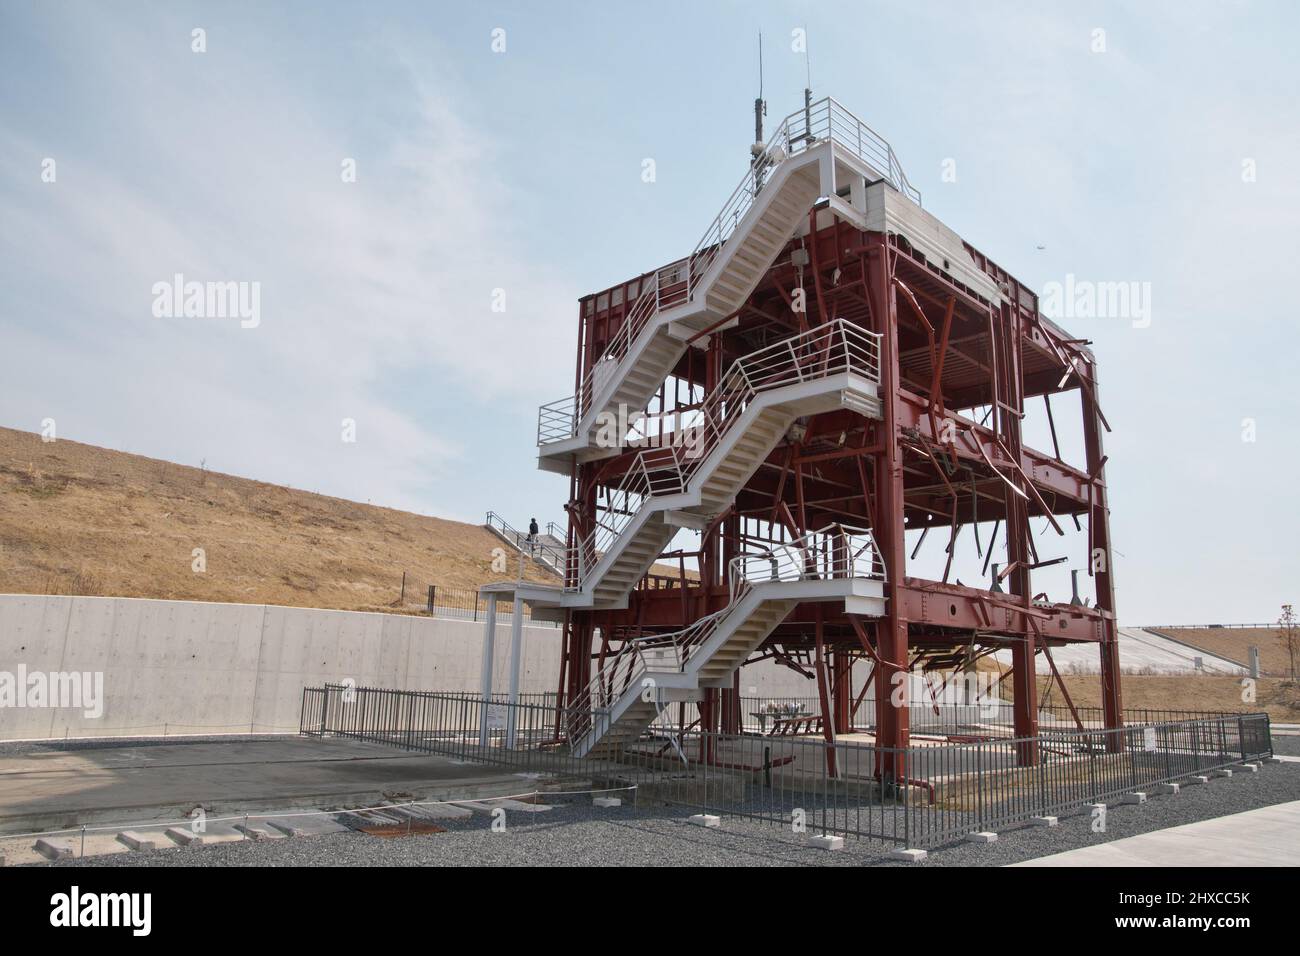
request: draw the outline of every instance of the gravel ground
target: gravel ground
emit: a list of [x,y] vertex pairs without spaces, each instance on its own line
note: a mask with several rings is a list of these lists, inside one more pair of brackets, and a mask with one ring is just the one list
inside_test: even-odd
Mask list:
[[[672,807],[595,809],[583,798],[559,798],[575,800],[540,814],[508,813],[505,833],[493,833],[485,816],[447,823],[447,833],[385,839],[352,832],[263,843],[247,842],[116,855],[50,864],[57,866],[136,866],[159,865],[230,866],[400,866],[503,865],[638,866],[723,865],[727,866],[906,865],[885,859],[888,847],[870,841],[847,839],[845,851],[830,853],[813,848],[783,827],[724,816],[721,829],[710,830],[687,823],[691,810]],[[959,844],[933,849],[925,866],[1001,865],[1300,798],[1300,764],[1266,765],[1260,772],[1187,788],[1175,797],[1153,797],[1143,806],[1112,806],[1107,815],[1107,833],[1095,835],[1083,814],[1061,820],[1059,827],[1008,829],[994,845]]]
[[1300,756],[1300,735],[1287,735],[1285,736],[1274,733],[1272,736],[1272,744],[1275,753],[1279,755]]

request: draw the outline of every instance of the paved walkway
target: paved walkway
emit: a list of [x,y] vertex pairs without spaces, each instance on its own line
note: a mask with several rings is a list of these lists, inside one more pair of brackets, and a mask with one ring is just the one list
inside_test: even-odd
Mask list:
[[273,740],[187,742],[68,750],[44,750],[0,759],[0,833],[30,832],[96,822],[133,823],[156,818],[178,819],[200,804],[211,813],[372,803],[389,794],[413,794],[425,799],[465,799],[527,791],[534,785],[506,768],[463,762],[442,756],[409,753],[383,745],[338,738],[320,740],[289,735]]
[[1195,866],[1300,866],[1300,801],[1286,803],[1162,830],[1013,864],[1017,866],[1083,867],[1094,866],[1149,867]]

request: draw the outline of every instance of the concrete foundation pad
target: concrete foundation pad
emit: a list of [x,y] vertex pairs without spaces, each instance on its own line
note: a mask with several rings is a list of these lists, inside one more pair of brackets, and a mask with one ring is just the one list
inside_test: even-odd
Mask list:
[[33,849],[39,854],[49,860],[55,860],[73,857],[75,851],[71,840],[38,838],[33,845]]
[[603,808],[609,808],[620,807],[622,804],[622,799],[613,797],[595,797],[592,802],[594,807]]
[[1153,791],[1158,794],[1165,795],[1174,795],[1180,793],[1180,785],[1177,783],[1164,783],[1153,786]]
[[117,835],[117,840],[130,849],[138,851],[154,849],[158,846],[156,837],[152,834],[144,834],[134,831],[123,831]]
[[473,809],[453,804],[437,803],[438,804],[422,805],[417,808],[421,815],[433,820],[464,819],[473,815]]
[[1259,770],[1259,765],[1252,763],[1248,763],[1241,765],[1237,768],[1238,772],[1251,773],[1257,773]]
[[548,805],[528,803],[512,799],[498,799],[494,800],[466,801],[458,802],[453,805],[479,813],[490,815],[495,809],[502,809],[512,812],[534,813],[550,811],[554,808]]
[[1216,778],[1229,778],[1233,776],[1233,771],[1225,768],[1211,771],[1210,776]]
[[513,812],[536,813],[547,812],[554,809],[551,805],[521,801],[513,799],[487,800],[491,806],[504,808]]
[[1119,802],[1128,805],[1139,805],[1144,804],[1147,800],[1147,794],[1144,792],[1133,792],[1122,795]]
[[897,848],[888,852],[888,859],[898,860],[911,863],[918,863],[925,860],[928,856],[928,852],[922,849],[906,848]]
[[844,850],[844,838],[836,835],[814,835],[809,837],[808,842],[810,846],[829,851]]
[[1207,776],[1201,775],[1194,775],[1182,781],[1184,785],[1203,785],[1208,783],[1209,779]]
[[1054,827],[1058,826],[1058,818],[1054,816],[1034,816],[1028,821],[1030,825],[1041,827]]
[[990,844],[996,842],[998,838],[997,832],[983,831],[981,832],[972,832],[967,834],[965,838],[966,842],[981,844]]
[[721,824],[720,817],[715,815],[705,814],[697,814],[689,817],[688,822],[694,825],[710,828],[719,828]]
[[327,815],[294,815],[280,818],[268,817],[261,821],[264,825],[288,837],[309,837],[347,831],[349,829]]

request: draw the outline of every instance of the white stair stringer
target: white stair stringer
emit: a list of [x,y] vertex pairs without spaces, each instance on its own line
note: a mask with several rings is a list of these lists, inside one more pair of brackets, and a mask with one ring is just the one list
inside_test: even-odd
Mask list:
[[583,576],[581,590],[564,601],[568,606],[626,607],[629,594],[668,545],[680,527],[664,520],[668,512],[683,512],[708,519],[726,509],[798,418],[846,407],[874,418],[880,418],[881,408],[877,384],[851,371],[844,371],[758,393],[727,428],[715,446],[694,471],[683,493],[647,497],[616,539]]
[[864,577],[763,582],[750,587],[722,613],[715,629],[705,640],[690,649],[686,663],[678,668],[669,660],[661,670],[651,657],[629,677],[625,687],[610,706],[592,713],[587,731],[571,743],[575,757],[612,754],[638,739],[666,706],[677,701],[701,701],[706,688],[731,688],[733,673],[753,654],[799,603],[806,601],[843,601],[846,612],[874,618],[884,615],[883,581]]
[[694,260],[687,260],[683,268],[697,269],[705,258],[709,262],[686,301],[661,308],[648,318],[620,358],[599,361],[591,374],[593,382],[590,405],[574,424],[572,437],[539,444],[539,468],[568,475],[574,460],[587,461],[618,453],[624,436],[619,434],[611,444],[602,433],[603,423],[625,421],[629,415],[642,412],[685,353],[692,337],[740,309],[822,193],[818,155],[807,152],[779,164],[724,243]]

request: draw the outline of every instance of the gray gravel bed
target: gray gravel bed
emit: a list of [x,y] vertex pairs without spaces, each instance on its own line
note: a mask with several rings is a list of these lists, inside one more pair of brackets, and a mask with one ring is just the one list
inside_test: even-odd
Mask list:
[[1272,745],[1275,753],[1281,755],[1296,756],[1300,756],[1300,735],[1287,735],[1285,736],[1274,733],[1272,736]]
[[[581,797],[546,813],[508,813],[505,833],[493,833],[487,816],[447,822],[447,833],[384,839],[354,832],[262,843],[244,842],[182,849],[178,848],[66,861],[51,865],[120,866],[177,865],[212,866],[439,866],[465,865],[670,866],[819,866],[910,865],[887,860],[888,846],[873,841],[846,839],[846,850],[832,853],[813,848],[783,826],[724,816],[721,829],[705,829],[686,822],[693,810],[669,807],[595,809]],[[1058,828],[1008,828],[994,845],[957,844],[933,849],[925,866],[989,866],[1000,865],[1283,802],[1300,799],[1300,764],[1282,764],[1189,788],[1172,797],[1152,796],[1144,806],[1111,806],[1105,834],[1094,834],[1086,816],[1063,817]]]

